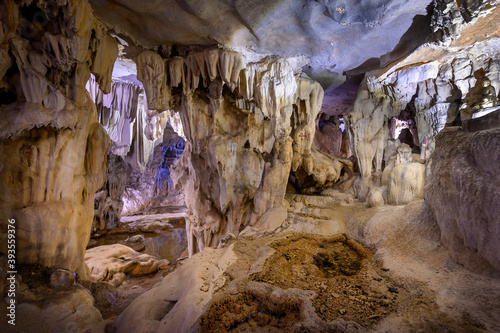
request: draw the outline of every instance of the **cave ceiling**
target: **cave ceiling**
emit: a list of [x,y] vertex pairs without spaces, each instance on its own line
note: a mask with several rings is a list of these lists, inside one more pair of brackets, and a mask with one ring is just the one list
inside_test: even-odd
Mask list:
[[[417,26],[427,24],[425,18],[430,0],[339,0],[210,0],[89,0],[96,14],[119,34],[131,37],[141,47],[154,48],[160,45],[224,45],[234,49],[245,55],[249,61],[260,55],[272,54],[294,59],[295,67],[302,67],[326,88],[342,83],[342,74],[363,64],[384,65],[378,59],[390,60],[402,53],[409,52],[426,37]],[[134,51],[129,47],[128,53],[133,56]],[[413,30],[421,32],[417,34],[409,33]]]

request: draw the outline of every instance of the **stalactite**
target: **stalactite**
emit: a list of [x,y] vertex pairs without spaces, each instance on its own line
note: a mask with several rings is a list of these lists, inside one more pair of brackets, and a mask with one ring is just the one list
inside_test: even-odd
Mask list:
[[[186,218],[190,255],[208,246],[216,246],[226,234],[237,234],[246,226],[259,227],[260,216],[274,209],[282,209],[286,186],[293,159],[296,168],[303,167],[320,184],[339,180],[342,168],[352,168],[351,164],[335,160],[315,150],[312,145],[315,127],[315,118],[322,103],[323,91],[319,84],[304,76],[297,76],[284,58],[268,57],[258,62],[245,64],[239,53],[224,49],[209,49],[189,53],[184,57],[164,58],[152,51],[143,51],[137,58],[140,79],[144,85],[147,97],[163,103],[150,103],[148,107],[160,110],[168,105],[174,105],[173,96],[163,95],[161,91],[177,91],[180,104],[179,111],[187,141],[184,155],[172,168],[172,177],[177,187],[183,189],[189,209]],[[291,122],[295,106],[298,122],[292,127]]]

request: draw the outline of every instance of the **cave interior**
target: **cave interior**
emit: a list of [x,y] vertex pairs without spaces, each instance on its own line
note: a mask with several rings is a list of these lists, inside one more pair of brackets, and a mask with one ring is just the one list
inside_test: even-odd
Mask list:
[[403,332],[500,332],[500,48],[500,4],[495,0],[360,0],[199,1],[195,0],[1,0],[0,5],[0,241],[0,332]]

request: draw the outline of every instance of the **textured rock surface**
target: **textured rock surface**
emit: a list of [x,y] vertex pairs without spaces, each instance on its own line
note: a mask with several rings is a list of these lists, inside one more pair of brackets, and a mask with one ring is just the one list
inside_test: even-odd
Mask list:
[[[259,234],[258,237],[230,239],[219,249],[207,248],[186,260],[184,264],[149,291],[136,299],[115,321],[117,331],[155,332],[166,328],[173,331],[197,331],[220,332],[232,329],[239,331],[302,332],[306,330],[317,332],[340,331],[344,332],[383,331],[407,332],[412,330],[465,332],[474,331],[496,331],[500,326],[500,321],[496,315],[500,304],[498,279],[477,275],[450,261],[448,250],[439,244],[439,230],[430,210],[422,200],[403,207],[364,208],[360,202],[345,206],[346,193],[337,193],[330,197],[294,195],[289,198],[294,211],[300,211],[312,219],[339,220],[344,232],[368,244],[376,253],[373,257],[357,243],[343,235],[325,236],[320,228],[310,234],[292,233]],[[318,263],[327,261],[332,240],[346,242],[362,259],[359,274],[332,276]],[[343,251],[334,254],[336,267],[346,265]],[[326,218],[327,206],[333,213]],[[324,210],[316,209],[325,203]]]
[[[189,53],[185,58],[177,57],[163,60],[147,52],[147,56],[138,58],[146,63],[137,67],[162,72],[153,77],[160,78],[169,84],[155,92],[158,107],[171,104],[179,110],[187,141],[183,156],[172,169],[173,181],[183,190],[189,210],[186,215],[189,249],[189,253],[193,254],[207,246],[217,246],[221,238],[227,234],[237,235],[242,227],[259,223],[259,217],[267,211],[282,206],[288,178],[290,171],[303,170],[320,184],[337,181],[341,176],[343,168],[350,163],[335,160],[317,151],[313,146],[315,119],[322,102],[323,91],[319,84],[303,75],[295,75],[287,61],[281,58],[267,58],[255,63],[249,63],[243,69],[243,59],[236,53],[221,48]],[[152,74],[140,76],[145,86],[156,87],[159,79],[147,80]],[[180,95],[180,106],[173,104],[174,99],[167,98],[170,94]]]
[[182,154],[184,146],[184,140],[175,133],[168,124],[164,131],[163,138],[154,149],[151,161],[146,167],[143,173],[137,170],[131,169],[128,179],[125,186],[123,214],[125,215],[156,206],[167,205],[184,205],[184,197],[181,191],[174,188],[170,173],[170,167]]
[[[118,51],[116,43],[93,17],[92,10],[87,2],[77,0],[54,3],[49,6],[36,3],[21,5],[9,0],[0,4],[2,15],[0,40],[10,59],[2,51],[2,96],[14,97],[2,101],[2,118],[0,122],[0,150],[3,157],[0,172],[0,185],[1,225],[5,224],[8,218],[15,218],[17,227],[17,263],[37,263],[43,266],[56,266],[76,271],[85,277],[86,271],[83,256],[90,234],[93,212],[94,193],[103,183],[109,137],[98,122],[96,110],[84,87],[92,72],[96,77],[103,91],[109,92],[111,88],[111,70]],[[39,23],[35,18],[44,18]]]
[[500,246],[498,240],[500,236],[499,213],[500,209],[500,178],[499,173],[500,157],[500,129],[493,129],[471,133],[455,130],[445,130],[437,136],[436,150],[430,162],[429,173],[425,190],[425,198],[432,210],[440,227],[442,243],[454,251],[455,259],[467,266],[472,267],[481,265],[481,258],[486,260],[490,265],[500,271]]
[[163,131],[169,119],[168,110],[159,113],[153,110],[149,110],[143,87],[140,83],[112,80],[110,94],[103,94],[97,81],[92,76],[86,86],[97,108],[99,121],[109,135],[113,143],[110,152],[122,156],[127,163],[131,165],[133,169],[143,173],[151,160],[155,146],[162,142]]
[[157,287],[142,295],[119,316],[115,322],[118,331],[130,331],[153,332],[159,327],[166,327],[173,332],[186,332],[201,315],[211,296],[219,290],[226,282],[225,270],[237,259],[232,247],[224,249],[212,249],[208,248],[194,256],[178,270],[166,277]]
[[165,259],[160,260],[147,254],[142,254],[135,251],[131,248],[121,244],[115,244],[113,245],[106,245],[100,246],[87,250],[85,254],[85,260],[91,271],[92,277],[99,281],[108,281],[112,280],[115,274],[124,273],[134,276],[148,274],[157,271],[161,266],[169,264]]
[[418,144],[425,152],[424,159],[428,158],[434,150],[435,135],[447,125],[455,124],[470,117],[467,113],[468,107],[478,100],[478,88],[485,76],[490,78],[495,88],[500,87],[498,53],[500,41],[496,22],[500,16],[500,9],[496,3],[480,2],[471,3],[467,11],[471,16],[466,20],[460,10],[451,2],[440,2],[435,5],[448,9],[443,12],[436,12],[433,21],[434,35],[446,41],[426,44],[408,56],[384,68],[367,73],[360,86],[353,111],[345,118],[353,151],[357,158],[362,179],[363,189],[361,197],[365,197],[371,185],[371,174],[381,172],[394,152],[393,138],[389,130],[389,121],[397,116],[409,106],[415,109],[415,123],[417,130]]
[[411,25],[415,14],[425,15],[429,1],[419,0],[410,3],[398,0],[382,1],[308,1],[304,0],[266,1],[236,1],[229,3],[222,1],[207,2],[188,0],[154,2],[150,1],[138,3],[131,1],[91,0],[92,6],[103,19],[116,27],[118,31],[126,32],[147,47],[164,44],[199,45],[213,45],[218,43],[243,50],[251,50],[263,54],[278,54],[287,58],[293,56],[305,56],[311,58],[310,65],[315,69],[327,69],[340,74],[344,71],[359,65],[369,58],[378,57],[394,49],[402,36]]
[[[122,163],[108,163],[107,179],[103,189],[96,194],[96,215],[94,224],[97,229],[110,228],[114,227],[119,220],[122,212],[129,213],[148,208],[155,199],[159,205],[168,195],[171,188],[169,200],[180,204],[183,200],[181,194],[173,190],[168,169],[174,161],[166,162],[161,151],[163,146],[175,145],[180,139],[170,126],[167,134],[163,132],[170,122],[176,124],[176,119],[167,111],[158,112],[154,110],[149,110],[148,104],[156,106],[156,102],[147,101],[143,87],[133,74],[125,76],[118,68],[114,74],[123,76],[124,80],[118,78],[111,81],[111,90],[110,94],[104,94],[100,91],[98,83],[93,76],[88,82],[86,87],[97,107],[99,121],[109,135],[112,141],[110,152],[114,156],[113,160],[123,157]],[[148,76],[144,72],[144,68],[138,77],[144,80]],[[118,188],[107,194],[110,185]],[[125,60],[121,58],[119,66],[123,66]],[[163,170],[160,164],[165,164]],[[163,145],[156,149],[157,145]]]
[[414,162],[412,152],[409,146],[403,143],[397,149],[397,153],[395,156],[394,162],[386,167],[382,176],[382,185],[387,185],[387,203],[391,204],[400,205],[406,204],[423,198],[425,165]]
[[[81,286],[76,286],[67,289],[46,293],[43,298],[36,301],[22,302],[16,306],[16,325],[14,326],[7,324],[5,319],[0,322],[0,329],[4,332],[21,333],[35,330],[38,332],[79,332],[100,333],[104,331],[105,323],[98,309],[94,307],[94,299],[89,291]],[[2,316],[6,318],[5,310],[1,309]]]
[[387,191],[388,191],[388,204],[402,205],[423,198],[425,165],[418,163],[406,163],[404,164],[400,164],[394,167],[391,172],[389,178]]

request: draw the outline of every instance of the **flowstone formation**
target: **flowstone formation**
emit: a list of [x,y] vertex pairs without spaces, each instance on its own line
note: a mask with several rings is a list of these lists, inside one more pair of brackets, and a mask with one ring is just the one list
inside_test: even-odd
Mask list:
[[[83,259],[91,228],[94,209],[94,193],[104,182],[107,149],[109,145],[109,138],[98,121],[95,107],[84,87],[92,72],[104,93],[111,91],[111,71],[118,52],[117,43],[94,18],[91,7],[86,1],[32,2],[20,4],[11,0],[0,3],[1,21],[0,38],[1,48],[0,77],[2,112],[0,123],[1,155],[9,158],[3,158],[0,173],[1,192],[0,196],[1,224],[4,229],[8,219],[16,219],[16,263],[37,264],[48,267],[55,266],[78,272],[83,278],[88,274]],[[8,244],[4,238],[7,233],[2,233],[2,244]]]
[[[156,190],[156,179],[159,171],[160,157],[155,147],[166,143],[169,137],[178,137],[176,133],[172,131],[165,138],[165,128],[171,122],[175,125],[176,120],[167,109],[160,112],[149,109],[144,89],[141,83],[134,79],[129,81],[118,78],[112,78],[110,93],[104,94],[93,75],[85,86],[96,106],[99,121],[111,139],[112,143],[109,152],[116,163],[108,164],[108,170],[105,187],[95,195],[96,214],[94,224],[97,230],[109,229],[115,227],[120,218],[122,212],[129,213],[147,208],[155,197],[159,195]],[[118,61],[122,64],[124,60],[120,57]],[[109,190],[110,187],[118,190]]]
[[162,142],[163,131],[169,119],[168,111],[157,112],[148,108],[148,104],[143,87],[135,82],[112,80],[110,93],[104,94],[100,89],[100,84],[92,76],[86,86],[97,108],[99,121],[112,140],[111,152],[122,157],[133,169],[143,173],[151,160],[155,146]]
[[339,181],[345,166],[351,167],[350,162],[337,160],[319,152],[312,145],[315,128],[315,119],[322,102],[323,91],[319,84],[302,74],[296,74],[286,60],[278,57],[269,57],[256,62],[244,64],[244,60],[237,52],[216,48],[203,50],[177,50],[183,57],[176,55],[166,58],[153,51],[144,51],[137,57],[138,67],[138,79],[143,82],[148,100],[148,108],[159,110],[169,108],[179,111],[187,141],[182,158],[172,168],[172,179],[183,190],[188,208],[186,216],[189,247],[189,253],[193,254],[208,246],[216,247],[223,236],[230,234],[237,235],[246,226],[259,227],[260,218],[264,213],[274,214],[283,221],[286,216],[283,200],[290,171],[303,170],[320,184]]

